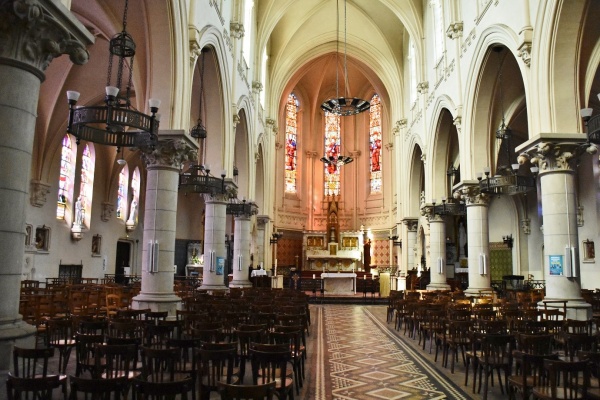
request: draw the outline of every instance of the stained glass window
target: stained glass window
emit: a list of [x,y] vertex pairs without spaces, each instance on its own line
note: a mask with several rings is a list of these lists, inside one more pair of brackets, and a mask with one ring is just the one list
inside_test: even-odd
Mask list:
[[128,221],[132,222],[137,225],[138,220],[139,204],[140,182],[140,173],[139,168],[136,167],[133,173],[131,185],[132,193],[132,199],[129,211]]
[[[340,154],[340,116],[332,113],[325,112],[325,156],[330,159],[332,158],[337,159]],[[339,167],[334,163],[325,163],[325,195],[339,195],[340,191],[340,174]]]
[[292,193],[296,193],[297,189],[296,183],[297,175],[297,118],[299,102],[294,94],[289,94],[286,106],[286,134],[285,157],[285,192]]
[[86,144],[83,150],[82,156],[81,177],[79,196],[79,201],[81,205],[82,212],[81,219],[81,224],[89,228],[90,226],[93,190],[94,170],[95,168],[93,155],[89,144]]
[[119,175],[118,194],[117,200],[116,215],[119,219],[125,220],[126,211],[127,205],[128,180],[129,178],[128,167],[125,163]]
[[64,219],[67,200],[69,199],[72,189],[73,171],[74,173],[73,164],[73,152],[72,141],[69,135],[64,135],[62,142],[61,158],[60,169],[59,184],[57,204],[57,219]]
[[371,193],[381,193],[382,187],[382,168],[381,164],[382,160],[382,141],[381,118],[381,108],[380,97],[376,94],[371,98],[370,117],[370,130],[369,134],[370,150],[370,183]]

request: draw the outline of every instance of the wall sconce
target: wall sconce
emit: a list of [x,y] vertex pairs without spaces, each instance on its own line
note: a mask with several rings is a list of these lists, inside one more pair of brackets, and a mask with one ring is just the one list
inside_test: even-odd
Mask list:
[[512,249],[513,248],[513,244],[514,240],[512,234],[508,234],[510,235],[503,236],[503,243],[507,245],[508,247],[508,248]]

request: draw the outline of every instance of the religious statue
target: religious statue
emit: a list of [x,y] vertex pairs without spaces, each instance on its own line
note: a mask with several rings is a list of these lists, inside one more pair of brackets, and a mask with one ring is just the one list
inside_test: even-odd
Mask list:
[[136,217],[137,207],[137,203],[136,199],[133,199],[131,203],[130,211],[128,221],[126,222],[135,223]]
[[74,225],[77,225],[82,226],[84,221],[84,212],[81,195],[80,195],[77,200],[75,204],[75,218]]

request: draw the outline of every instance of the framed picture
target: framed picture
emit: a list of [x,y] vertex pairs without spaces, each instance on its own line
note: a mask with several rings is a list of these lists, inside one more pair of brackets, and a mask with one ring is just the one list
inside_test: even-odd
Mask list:
[[225,262],[225,258],[223,257],[216,257],[216,275],[223,275],[224,271]]
[[50,229],[44,225],[36,228],[35,233],[35,246],[38,251],[44,252],[48,252],[49,250],[50,233]]
[[101,255],[101,245],[102,239],[101,235],[97,234],[92,237],[91,254],[94,257],[100,257]]
[[583,241],[583,247],[582,245],[583,253],[583,262],[595,262],[595,246],[594,242],[588,239],[587,239]]

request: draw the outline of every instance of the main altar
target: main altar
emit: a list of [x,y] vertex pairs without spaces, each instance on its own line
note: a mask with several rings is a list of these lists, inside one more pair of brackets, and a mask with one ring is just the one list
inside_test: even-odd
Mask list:
[[305,262],[305,270],[328,272],[352,272],[364,270],[363,261],[363,232],[359,231],[340,231],[337,215],[337,201],[334,199],[329,201],[327,223],[327,231],[323,232],[308,231],[303,232],[303,251]]

